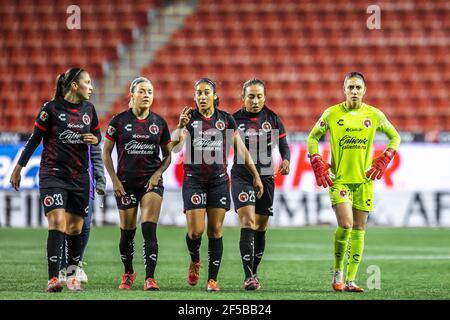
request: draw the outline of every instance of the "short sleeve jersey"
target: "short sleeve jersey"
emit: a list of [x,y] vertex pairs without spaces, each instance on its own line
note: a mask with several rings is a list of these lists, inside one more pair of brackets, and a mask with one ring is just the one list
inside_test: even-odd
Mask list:
[[227,157],[230,144],[234,135],[237,134],[237,127],[235,121],[229,113],[215,108],[214,114],[209,118],[203,117],[197,109],[194,109],[191,114],[191,118],[186,127],[188,133],[186,141],[186,154],[184,166],[184,172],[185,178],[189,177],[197,180],[201,182],[223,180],[228,180],[227,169]]
[[[286,131],[279,117],[273,111],[265,107],[258,113],[252,113],[246,112],[243,108],[235,113],[233,115],[240,133],[241,137],[250,153],[259,173],[264,175],[273,174],[272,161],[272,150],[278,140],[286,136]],[[241,175],[251,176],[244,164],[244,162],[235,151],[234,160],[234,164],[232,170],[232,175],[243,176]]]
[[160,116],[152,112],[148,115],[146,119],[138,119],[130,109],[113,117],[109,124],[105,137],[110,140],[116,142],[118,160],[117,167],[117,175],[119,179],[129,181],[136,179],[140,180],[144,177],[148,178],[161,166],[160,147],[170,142],[170,133],[166,121]]

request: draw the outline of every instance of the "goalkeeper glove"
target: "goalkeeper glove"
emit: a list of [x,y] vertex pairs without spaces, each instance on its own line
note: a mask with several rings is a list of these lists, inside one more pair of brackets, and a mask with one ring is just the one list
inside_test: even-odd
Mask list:
[[328,174],[329,164],[325,163],[322,158],[319,154],[312,154],[314,155],[309,155],[310,160],[318,186],[324,186],[322,187],[326,188],[329,186],[333,186],[333,183]]
[[377,179],[381,179],[390,161],[392,160],[396,153],[396,151],[392,149],[388,148],[387,150],[383,152],[380,156],[374,159],[371,167],[368,172],[367,170],[366,176],[371,179],[373,180]]

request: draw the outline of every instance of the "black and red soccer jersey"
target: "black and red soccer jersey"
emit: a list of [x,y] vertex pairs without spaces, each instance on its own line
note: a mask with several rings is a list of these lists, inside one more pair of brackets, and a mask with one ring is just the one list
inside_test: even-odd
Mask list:
[[43,105],[36,120],[34,132],[29,139],[21,156],[18,162],[20,166],[25,166],[36,148],[42,139],[44,148],[41,159],[40,170],[40,178],[53,176],[66,178],[75,180],[88,174],[88,145],[83,143],[81,139],[81,134],[88,133],[94,134],[101,142],[101,134],[97,115],[93,104],[85,100],[77,105],[66,101],[63,97],[59,97]]
[[[290,151],[287,142],[285,129],[279,117],[271,110],[265,106],[259,113],[249,113],[243,108],[235,113],[233,115],[239,130],[241,137],[250,153],[260,175],[273,175],[272,160],[272,150],[274,146],[278,144],[281,156],[283,160],[290,160]],[[251,176],[245,166],[243,160],[235,151],[234,164],[232,170],[232,175],[244,176],[249,178]]]
[[108,127],[105,137],[116,143],[118,157],[117,170],[117,175],[119,179],[129,181],[140,181],[144,177],[148,177],[156,171],[161,165],[160,152],[160,147],[170,142],[171,137],[167,123],[162,117],[152,112],[148,115],[146,119],[138,119],[130,109],[113,117]]
[[186,141],[186,156],[184,166],[184,172],[185,178],[191,178],[200,182],[215,181],[220,180],[227,181],[229,178],[227,174],[227,156],[233,135],[237,133],[237,126],[232,116],[228,113],[219,109],[215,109],[214,114],[209,118],[202,116],[197,108],[191,112],[191,118],[186,127],[188,134]]

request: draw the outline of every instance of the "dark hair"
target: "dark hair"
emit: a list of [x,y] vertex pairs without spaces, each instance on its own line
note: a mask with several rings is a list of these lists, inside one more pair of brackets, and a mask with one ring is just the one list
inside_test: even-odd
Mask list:
[[74,82],[78,83],[81,73],[85,71],[83,68],[72,68],[63,73],[58,75],[56,79],[56,83],[54,96],[53,99],[56,99],[57,97],[64,96],[67,92],[69,89],[71,83]]
[[347,73],[344,79],[344,85],[346,81],[351,78],[354,77],[360,78],[364,83],[364,85],[366,85],[366,81],[364,76],[361,72],[354,71]]
[[219,105],[219,98],[216,93],[216,83],[212,80],[206,77],[205,77],[198,79],[194,84],[194,89],[201,83],[205,83],[211,86],[213,89],[214,94],[216,94],[216,98],[214,100],[214,106],[216,109]]
[[264,94],[266,94],[266,88],[265,83],[261,80],[254,78],[246,81],[245,81],[242,87],[242,97],[246,96],[245,95],[245,90],[249,87],[253,85],[260,85],[262,86],[264,90]]

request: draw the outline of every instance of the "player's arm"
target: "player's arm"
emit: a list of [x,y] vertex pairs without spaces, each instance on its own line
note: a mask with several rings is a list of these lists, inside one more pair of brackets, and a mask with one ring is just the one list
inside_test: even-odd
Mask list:
[[26,166],[29,160],[36,149],[38,147],[49,128],[51,119],[49,115],[50,111],[50,108],[47,104],[42,107],[40,112],[36,119],[35,124],[34,130],[32,134],[29,138],[21,155],[17,163],[14,168],[10,178],[10,182],[12,186],[17,192],[20,187],[21,177],[21,172],[22,168]]
[[280,119],[277,116],[277,124],[278,132],[279,136],[277,138],[278,144],[278,148],[281,156],[282,162],[280,165],[278,172],[282,175],[286,175],[289,174],[290,170],[290,149],[287,140],[287,134],[285,130],[284,126]]
[[384,133],[388,137],[389,141],[387,149],[379,156],[373,160],[371,168],[366,172],[366,176],[373,180],[377,179],[381,179],[389,163],[393,159],[400,144],[401,140],[400,136],[394,126],[389,122],[384,114],[380,110],[379,115],[379,125],[377,130]]
[[103,161],[106,169],[111,178],[113,185],[114,192],[115,196],[120,197],[127,195],[122,184],[115,172],[111,155],[115,144],[115,141],[107,134],[103,147]]
[[106,185],[106,181],[104,173],[104,168],[102,158],[102,150],[100,146],[101,145],[92,145],[90,148],[92,165],[93,167],[93,172],[96,185],[96,190],[97,194],[102,195],[104,194],[104,192]]
[[322,186],[325,188],[334,185],[328,174],[329,165],[324,162],[318,150],[319,139],[323,136],[328,129],[327,118],[327,112],[326,110],[322,116],[313,128],[308,136],[307,142],[308,144],[308,156],[310,160],[318,186]]
[[161,179],[162,175],[170,165],[171,161],[171,150],[170,148],[171,138],[167,124],[168,123],[164,123],[164,127],[161,134],[161,145],[160,145],[162,153],[163,159],[160,166],[154,173],[146,185],[148,191],[149,191],[158,185]]
[[180,115],[179,120],[177,127],[177,128],[172,134],[171,142],[170,142],[168,146],[170,151],[173,152],[177,153],[181,151],[183,146],[186,139],[187,133],[186,127],[189,122],[191,118],[191,114],[192,108],[187,106],[186,106]]
[[233,136],[233,142],[235,150],[238,154],[238,156],[244,159],[244,164],[246,168],[250,173],[253,177],[253,184],[256,192],[259,199],[263,195],[264,189],[261,179],[250,153],[246,147],[240,136],[237,130]]

